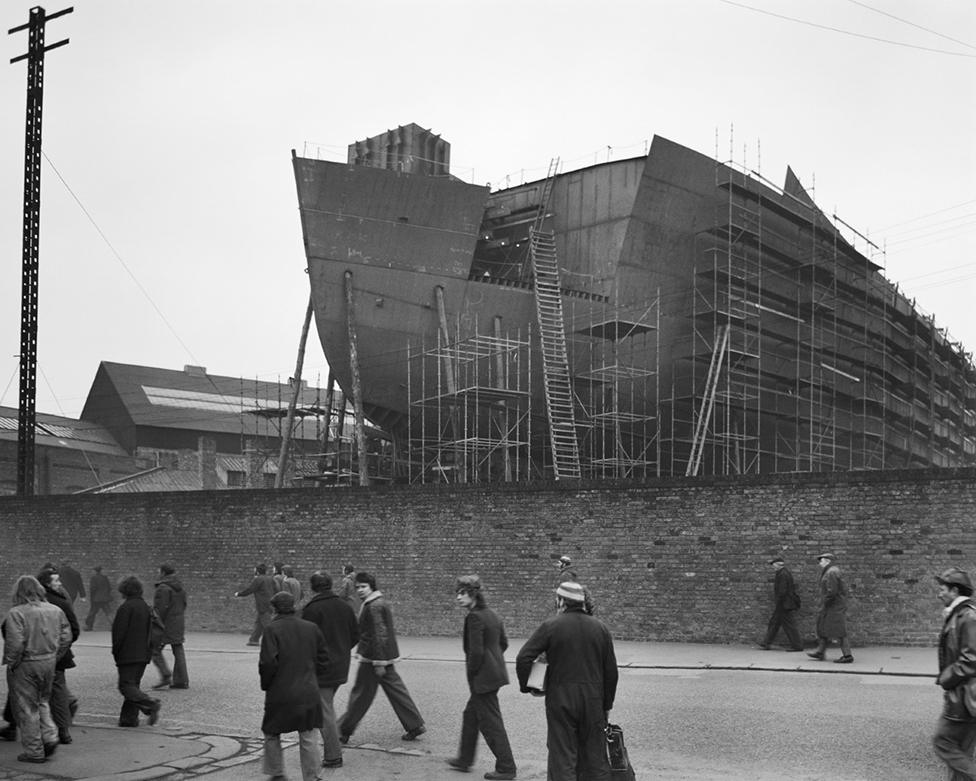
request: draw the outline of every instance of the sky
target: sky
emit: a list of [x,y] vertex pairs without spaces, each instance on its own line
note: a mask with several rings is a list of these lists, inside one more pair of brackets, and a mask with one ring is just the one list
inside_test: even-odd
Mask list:
[[[871,255],[899,287],[969,352],[976,350],[976,5],[965,0],[490,0],[165,0],[72,0],[44,7],[49,15],[73,4],[74,11],[47,24],[46,42],[71,41],[45,55],[37,397],[37,411],[78,417],[101,360],[175,369],[194,363],[214,374],[273,381],[293,376],[308,288],[291,153],[344,161],[346,145],[412,121],[451,142],[452,173],[471,182],[500,186],[543,177],[552,158],[559,156],[564,170],[644,153],[654,134],[752,169],[780,185],[789,164],[825,212],[837,215],[880,248]],[[26,63],[8,61],[27,51],[27,32],[4,36],[0,78],[0,405],[18,406]],[[302,377],[324,386],[328,368],[312,327]],[[27,22],[30,3],[7,0],[0,7],[4,30]]]

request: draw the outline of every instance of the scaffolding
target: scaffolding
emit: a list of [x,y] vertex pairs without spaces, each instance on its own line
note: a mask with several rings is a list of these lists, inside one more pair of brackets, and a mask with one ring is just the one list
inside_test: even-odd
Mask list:
[[605,307],[602,311],[588,313],[584,322],[569,325],[574,348],[573,383],[577,406],[577,426],[581,445],[583,476],[593,479],[644,479],[660,475],[660,438],[658,413],[660,336],[660,293],[638,308]]
[[415,351],[409,344],[407,350],[407,389],[410,408],[408,428],[407,480],[411,483],[445,482],[450,483],[508,482],[531,479],[533,469],[531,451],[533,417],[531,399],[531,363],[530,334],[502,334],[500,318],[495,318],[491,335],[479,333],[476,320],[472,335],[462,336],[461,321],[457,318],[453,334],[445,335],[443,329],[438,329],[435,346],[422,345]]
[[671,474],[752,474],[791,471],[810,472],[960,464],[959,451],[971,458],[976,445],[972,423],[973,371],[970,358],[883,277],[884,251],[836,215],[826,217],[790,173],[782,190],[747,168],[727,162],[716,164],[715,222],[695,236],[695,263],[692,275],[691,348],[673,356],[666,449]]

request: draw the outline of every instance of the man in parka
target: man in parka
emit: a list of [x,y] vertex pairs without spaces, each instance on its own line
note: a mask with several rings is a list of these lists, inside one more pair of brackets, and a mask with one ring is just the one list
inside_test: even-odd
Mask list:
[[322,727],[322,714],[316,678],[326,670],[329,660],[324,638],[316,624],[296,617],[293,595],[287,592],[279,592],[272,597],[273,619],[263,633],[259,661],[260,686],[265,693],[264,713],[261,727],[264,734],[263,772],[275,779],[285,779],[280,737],[282,733],[298,732],[301,770],[304,781],[318,781],[321,763],[316,732]]
[[508,642],[502,620],[487,606],[478,575],[467,575],[459,578],[456,585],[456,601],[467,610],[464,624],[463,645],[470,696],[463,713],[458,755],[446,761],[450,767],[463,772],[468,772],[475,759],[478,733],[482,734],[489,748],[495,756],[495,770],[484,774],[485,779],[516,779],[516,766],[498,702],[498,690],[509,683],[504,657]]
[[[65,671],[76,666],[70,643],[68,647],[57,659],[50,700],[51,715],[58,731],[58,743],[63,744],[70,744],[73,740],[69,730],[78,707],[78,701],[68,688]],[[42,569],[36,579],[44,587],[46,601],[61,609],[68,621],[71,631],[71,643],[75,643],[80,635],[79,624],[70,601],[60,582],[59,572],[51,569]]]
[[561,584],[556,591],[559,614],[542,624],[522,647],[516,658],[516,671],[522,693],[529,693],[528,680],[533,661],[545,652],[548,666],[545,696],[547,725],[548,781],[610,781],[605,731],[609,712],[613,707],[618,679],[618,673],[612,637],[605,625],[584,611],[585,589],[578,583],[568,581]]
[[847,634],[846,623],[847,599],[848,591],[839,569],[835,563],[834,553],[821,553],[817,558],[821,569],[819,584],[821,602],[817,622],[817,630],[818,645],[815,651],[807,653],[812,658],[824,661],[826,648],[831,638],[837,638],[840,643],[843,654],[833,662],[842,664],[854,662]]
[[348,680],[351,650],[359,640],[358,620],[353,609],[332,591],[332,577],[323,571],[317,571],[310,576],[310,586],[314,595],[305,605],[301,612],[301,618],[316,624],[320,629],[325,640],[329,659],[326,669],[318,674],[318,684],[323,718],[321,730],[324,757],[322,765],[328,768],[342,767],[343,761],[334,705],[334,699],[337,689]]
[[772,644],[781,626],[789,645],[788,651],[802,651],[803,647],[801,638],[797,629],[795,618],[796,611],[799,607],[799,599],[792,574],[781,557],[775,557],[768,562],[775,572],[773,588],[774,599],[775,603],[773,613],[769,621],[764,639],[758,646],[764,650],[768,650]]
[[935,682],[944,690],[944,705],[933,739],[934,752],[948,767],[950,781],[976,781],[976,762],[973,757],[973,751],[976,746],[976,713],[970,710],[976,702],[976,606],[971,599],[974,587],[967,573],[957,568],[949,568],[935,578],[939,584],[938,597],[945,607],[943,626],[939,637],[938,656],[939,674]]
[[94,566],[94,572],[89,581],[89,594],[90,608],[85,621],[85,630],[92,632],[97,614],[101,610],[110,623],[112,619],[110,609],[113,596],[111,583],[108,577],[102,573],[102,566]]
[[[152,660],[160,675],[160,680],[152,689],[172,688],[177,689],[189,689],[188,674],[184,649],[185,629],[185,611],[187,604],[187,596],[184,586],[176,575],[174,566],[165,562],[159,567],[160,578],[155,585],[153,605],[163,626],[162,636],[152,649]],[[166,645],[170,645],[175,660],[171,671],[163,654]]]

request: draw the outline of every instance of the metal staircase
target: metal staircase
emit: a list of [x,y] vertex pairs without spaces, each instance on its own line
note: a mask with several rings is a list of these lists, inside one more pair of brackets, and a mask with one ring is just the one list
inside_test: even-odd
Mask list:
[[572,389],[568,363],[565,331],[554,232],[541,230],[546,216],[559,159],[553,159],[545,182],[536,219],[530,231],[530,247],[537,317],[539,326],[546,402],[555,479],[579,479],[581,475],[579,449],[576,433]]

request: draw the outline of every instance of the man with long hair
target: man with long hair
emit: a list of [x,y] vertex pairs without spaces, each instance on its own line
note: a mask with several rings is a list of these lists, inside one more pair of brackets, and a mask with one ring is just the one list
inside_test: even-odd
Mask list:
[[136,576],[130,575],[119,581],[118,590],[125,600],[116,612],[112,627],[112,651],[118,671],[118,688],[124,699],[118,723],[122,727],[138,727],[140,712],[148,716],[148,725],[154,725],[158,720],[161,703],[141,690],[140,685],[145,670],[151,659],[150,629],[152,620],[150,608],[143,598],[143,584]]
[[17,756],[18,761],[33,763],[44,763],[58,746],[58,733],[51,714],[50,702],[57,658],[65,653],[71,641],[71,627],[64,613],[57,607],[47,602],[44,588],[36,578],[24,574],[16,580],[12,595],[12,607],[5,617],[5,639],[2,662],[7,666],[7,680],[13,714],[20,732],[24,752]]
[[463,645],[470,696],[463,713],[460,741],[457,756],[446,761],[450,767],[463,772],[469,771],[475,757],[479,731],[495,757],[495,770],[484,774],[485,779],[516,779],[516,767],[498,701],[498,689],[510,682],[503,657],[508,644],[502,620],[488,607],[477,575],[467,575],[459,578],[456,585],[456,602],[467,611],[464,624]]

